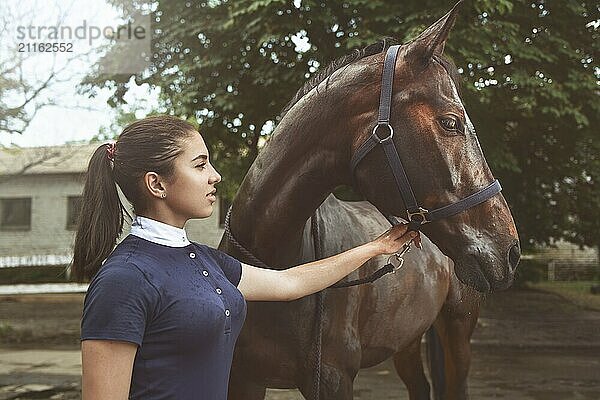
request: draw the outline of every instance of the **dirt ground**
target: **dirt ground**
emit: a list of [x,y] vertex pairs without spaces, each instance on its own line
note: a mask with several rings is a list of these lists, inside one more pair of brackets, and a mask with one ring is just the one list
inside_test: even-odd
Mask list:
[[[473,340],[473,360],[469,381],[469,391],[473,399],[499,398],[519,400],[600,399],[600,312],[580,308],[555,295],[533,290],[511,290],[488,297]],[[80,355],[78,349],[78,337],[82,295],[28,295],[0,297],[0,400],[17,399],[80,399]],[[407,399],[407,393],[389,361],[369,369],[362,370],[355,382],[355,399],[366,400]],[[301,396],[297,390],[269,390],[266,400],[301,400]]]

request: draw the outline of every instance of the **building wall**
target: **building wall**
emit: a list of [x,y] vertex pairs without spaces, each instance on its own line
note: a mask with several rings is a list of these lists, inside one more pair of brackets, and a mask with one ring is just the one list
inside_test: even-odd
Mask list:
[[22,175],[0,184],[0,197],[4,198],[31,197],[31,229],[27,231],[0,231],[0,256],[61,255],[70,254],[74,231],[66,230],[67,206],[67,196],[76,196],[80,194],[82,189],[81,178],[74,174],[66,174],[64,175]]
[[[75,231],[67,229],[67,196],[80,196],[83,188],[83,181],[80,174],[44,174],[42,175],[21,175],[6,181],[0,181],[0,198],[6,198],[31,197],[31,229],[27,231],[0,231],[0,266],[9,266],[6,264],[21,264],[31,262],[36,265],[43,264],[45,259],[62,260],[71,256]],[[206,219],[189,221],[186,227],[190,240],[206,244],[214,247],[218,245],[223,230],[219,226],[219,200],[214,205],[213,215]],[[129,226],[125,226],[123,238],[129,231]],[[124,203],[129,210],[129,203]],[[8,257],[13,260],[8,262]]]

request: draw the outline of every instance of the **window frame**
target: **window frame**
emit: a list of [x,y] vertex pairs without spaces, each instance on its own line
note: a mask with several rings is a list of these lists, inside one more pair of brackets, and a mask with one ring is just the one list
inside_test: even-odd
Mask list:
[[[31,231],[32,225],[32,197],[4,197],[0,199],[0,231]],[[11,202],[22,201],[26,201],[28,209],[28,219],[26,224],[16,225],[6,225],[4,221],[6,202]]]

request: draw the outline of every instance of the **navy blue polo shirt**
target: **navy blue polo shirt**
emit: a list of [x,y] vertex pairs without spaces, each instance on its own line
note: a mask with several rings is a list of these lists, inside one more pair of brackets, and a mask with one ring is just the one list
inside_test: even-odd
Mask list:
[[234,346],[246,316],[246,302],[237,287],[241,277],[241,265],[239,261],[218,250],[194,242],[184,247],[171,247],[149,241],[130,234],[118,245],[92,280],[85,298],[81,329],[81,340],[100,339],[132,342],[139,345],[134,362],[130,394],[131,399],[189,399],[226,400],[228,383]]

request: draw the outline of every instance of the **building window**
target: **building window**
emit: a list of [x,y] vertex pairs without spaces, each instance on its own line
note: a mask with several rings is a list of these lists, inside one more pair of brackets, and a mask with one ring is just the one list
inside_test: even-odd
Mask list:
[[219,225],[220,227],[224,227],[227,213],[231,204],[231,202],[223,197],[219,197]]
[[82,196],[67,196],[67,220],[66,229],[71,230],[75,230],[77,227],[78,219],[81,211],[82,203]]
[[17,231],[21,230],[26,231],[31,229],[31,198],[5,198],[0,200],[1,215],[0,226],[0,230],[6,230]]

